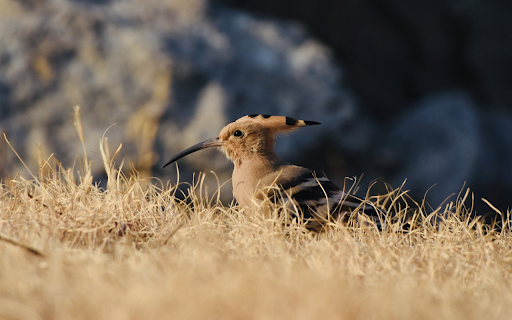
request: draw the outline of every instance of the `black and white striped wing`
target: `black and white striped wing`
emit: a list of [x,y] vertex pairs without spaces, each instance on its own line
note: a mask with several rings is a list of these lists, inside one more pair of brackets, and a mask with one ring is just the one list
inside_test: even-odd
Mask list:
[[345,192],[327,178],[325,177],[316,177],[316,173],[308,169],[294,166],[290,166],[289,172],[283,170],[280,176],[276,179],[275,184],[280,187],[281,191],[278,197],[284,202],[288,202],[290,207],[292,203],[300,208],[303,214],[304,219],[308,220],[315,227],[320,223],[349,214],[354,210],[358,208],[380,225],[380,219],[376,219],[379,211],[373,205]]

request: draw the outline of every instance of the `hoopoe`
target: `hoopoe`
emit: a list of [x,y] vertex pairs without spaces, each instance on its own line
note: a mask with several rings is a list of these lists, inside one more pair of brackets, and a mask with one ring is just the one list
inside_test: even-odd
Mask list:
[[[346,193],[324,176],[317,176],[315,172],[309,169],[291,164],[276,155],[274,151],[275,135],[280,132],[290,131],[305,126],[319,125],[319,122],[294,119],[290,117],[251,114],[240,118],[224,127],[218,137],[201,142],[181,152],[168,161],[163,168],[185,156],[197,151],[211,147],[219,147],[234,164],[232,179],[233,194],[239,205],[243,207],[250,207],[266,197],[277,197],[292,207],[297,206],[301,211],[309,229],[318,230],[323,223],[331,218],[336,218],[358,207],[374,216],[377,209],[371,204],[366,204],[354,196]],[[280,190],[276,194],[276,187]]]

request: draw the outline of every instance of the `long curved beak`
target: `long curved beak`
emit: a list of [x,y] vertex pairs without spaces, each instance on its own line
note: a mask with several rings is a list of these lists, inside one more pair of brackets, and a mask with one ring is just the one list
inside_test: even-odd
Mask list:
[[170,164],[192,153],[206,148],[213,147],[223,146],[223,141],[221,140],[217,137],[218,138],[213,138],[199,143],[183,151],[175,156],[171,159],[164,165],[161,167],[164,168]]

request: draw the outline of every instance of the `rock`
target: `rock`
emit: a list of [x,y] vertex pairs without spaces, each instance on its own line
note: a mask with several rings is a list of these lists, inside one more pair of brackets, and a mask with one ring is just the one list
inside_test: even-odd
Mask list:
[[[35,145],[40,144],[43,156],[47,157],[52,153],[67,167],[72,166],[81,148],[77,148],[70,118],[73,106],[80,105],[88,155],[95,163],[93,174],[97,180],[104,180],[101,158],[98,151],[98,142],[105,133],[113,149],[123,142],[123,149],[118,159],[127,158],[143,176],[154,176],[175,181],[175,170],[159,170],[160,166],[172,155],[204,139],[216,136],[224,125],[246,114],[259,113],[285,115],[322,122],[323,126],[289,135],[278,142],[278,152],[290,161],[300,162],[318,142],[329,136],[331,149],[316,155],[320,159],[328,152],[339,153],[340,148],[359,152],[367,147],[371,133],[368,122],[360,116],[352,94],[340,85],[343,81],[341,69],[334,62],[330,50],[310,36],[300,24],[255,17],[240,11],[208,6],[205,1],[148,1],[142,11],[137,1],[104,1],[86,5],[82,2],[35,1],[31,6],[8,1],[14,13],[4,16],[0,24],[0,55],[3,67],[0,71],[0,126],[32,171],[36,171],[38,153]],[[219,152],[205,150],[180,161],[181,180],[190,181],[193,171],[216,171],[222,182],[230,177],[231,165]],[[1,168],[3,176],[25,170],[10,150]]]
[[461,93],[446,93],[426,98],[411,112],[398,122],[389,136],[387,144],[392,147],[394,156],[400,163],[394,166],[399,169],[392,173],[391,184],[397,186],[407,179],[406,189],[410,188],[413,195],[421,197],[429,188],[428,199],[432,207],[436,207],[448,196],[453,193],[457,194],[471,175],[478,163],[479,152],[482,144],[481,126],[475,104],[468,95]]
[[451,91],[427,97],[417,104],[412,111],[399,120],[382,145],[387,146],[377,155],[377,159],[383,158],[387,160],[381,168],[386,172],[386,180],[396,187],[406,179],[405,189],[409,189],[414,199],[422,199],[428,189],[426,199],[431,207],[435,208],[451,195],[448,201],[455,201],[456,195],[463,191],[463,186],[468,187],[476,194],[475,206],[479,215],[491,211],[479,198],[483,197],[499,206],[508,202],[507,196],[512,192],[512,173],[508,160],[512,154],[512,141],[510,133],[512,129],[512,116],[491,110],[486,112],[478,109],[476,104],[469,94],[456,91]]

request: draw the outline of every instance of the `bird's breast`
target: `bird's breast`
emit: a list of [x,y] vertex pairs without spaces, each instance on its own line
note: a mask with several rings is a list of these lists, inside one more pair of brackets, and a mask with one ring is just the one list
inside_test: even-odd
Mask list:
[[238,203],[242,206],[251,206],[253,203],[254,196],[258,188],[263,188],[270,185],[269,183],[261,183],[265,178],[274,173],[279,172],[281,167],[287,163],[273,154],[263,156],[254,156],[239,162],[241,164],[235,164],[232,177],[233,193]]
[[241,207],[251,206],[251,200],[254,194],[256,186],[257,186],[259,179],[256,177],[243,170],[238,169],[234,169],[232,178],[233,192],[235,198]]

